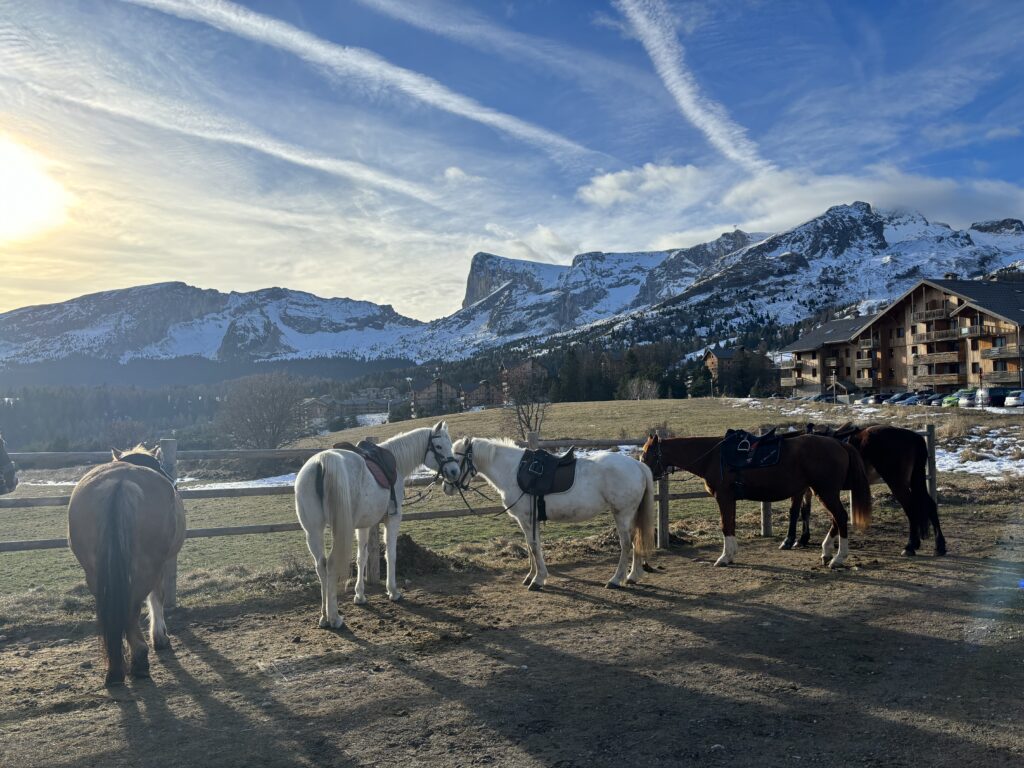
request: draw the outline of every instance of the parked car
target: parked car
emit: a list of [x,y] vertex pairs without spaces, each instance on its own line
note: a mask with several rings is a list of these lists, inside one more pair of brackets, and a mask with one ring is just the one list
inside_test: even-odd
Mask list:
[[865,398],[864,404],[881,404],[894,395],[891,393],[879,393],[877,394],[871,395]]
[[940,393],[938,394],[934,394],[928,397],[923,404],[929,406],[941,406],[943,402],[949,395],[945,393]]
[[914,393],[910,392],[899,392],[894,394],[883,402],[888,405],[893,405],[898,403],[901,401],[914,396]]
[[941,403],[942,407],[958,407],[960,398],[966,394],[975,392],[973,389],[963,389],[946,396]]
[[1007,396],[1004,402],[1004,407],[1020,407],[1024,406],[1024,390],[1012,390]]
[[957,403],[958,408],[970,408],[975,407],[977,403],[976,398],[977,390],[970,390],[961,395]]
[[984,387],[978,389],[976,395],[976,404],[980,407],[986,407],[990,406],[1001,407],[1004,403],[1007,396],[1011,390],[1005,387]]
[[925,401],[930,395],[912,394],[911,396],[894,402],[893,404],[899,406],[923,405]]

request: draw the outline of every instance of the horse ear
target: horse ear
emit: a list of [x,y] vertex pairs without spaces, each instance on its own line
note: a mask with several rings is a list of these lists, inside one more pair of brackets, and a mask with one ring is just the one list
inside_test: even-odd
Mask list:
[[443,420],[437,422],[432,428],[432,432],[436,432],[440,431],[444,423]]
[[112,460],[116,461],[121,459],[123,453],[114,447],[111,451],[112,456]]

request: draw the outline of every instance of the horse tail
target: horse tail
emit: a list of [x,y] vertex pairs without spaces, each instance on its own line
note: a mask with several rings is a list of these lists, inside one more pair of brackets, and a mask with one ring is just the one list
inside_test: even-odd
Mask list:
[[116,481],[105,512],[100,517],[98,543],[96,584],[97,616],[102,648],[108,662],[123,658],[123,638],[128,632],[133,615],[132,609],[132,552],[131,545],[133,516],[141,508],[142,491],[136,484],[125,481]]
[[854,525],[861,530],[866,530],[871,524],[872,502],[870,486],[867,476],[864,462],[859,452],[854,447],[842,442],[849,458],[849,462],[845,486],[852,491],[852,517]]
[[936,503],[928,489],[927,476],[927,466],[929,457],[927,443],[920,435],[915,435],[914,463],[911,471],[910,486],[912,500],[917,518],[917,523],[920,537],[924,538],[929,535],[929,521],[937,521],[938,516]]
[[645,486],[644,492],[638,507],[634,522],[632,533],[632,539],[634,548],[642,558],[646,558],[654,549],[654,520],[655,516],[654,499],[654,485],[653,474],[647,466],[641,463]]
[[[336,453],[326,451],[319,454],[318,461],[317,477],[322,480],[322,485],[318,485],[318,489],[322,494],[323,511],[326,522],[330,525],[336,541],[340,541],[341,551],[341,566],[347,580],[350,570],[352,544],[354,533],[353,510],[345,508],[341,485],[342,480],[339,476],[339,471],[343,466],[343,459]],[[342,591],[346,588],[343,580]],[[337,574],[332,574],[332,578],[337,578]]]

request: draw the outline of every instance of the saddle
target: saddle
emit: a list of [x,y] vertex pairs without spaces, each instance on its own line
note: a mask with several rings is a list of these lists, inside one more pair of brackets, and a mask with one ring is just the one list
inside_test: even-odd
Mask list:
[[174,481],[166,471],[156,457],[145,453],[126,453],[115,459],[115,461],[123,462],[153,470],[157,472],[174,485]]
[[564,454],[553,454],[543,449],[525,450],[518,469],[517,481],[521,490],[535,498],[537,519],[542,521],[547,519],[544,495],[568,492],[574,484],[576,465],[575,447],[571,447]]
[[732,469],[738,470],[768,467],[778,464],[781,456],[783,437],[775,433],[777,428],[773,428],[768,432],[758,436],[743,430],[728,430],[720,449],[723,465]]
[[350,451],[359,455],[362,459],[380,487],[393,489],[398,477],[396,460],[392,452],[369,441],[364,440],[355,445],[349,442],[340,442],[333,445],[333,449]]

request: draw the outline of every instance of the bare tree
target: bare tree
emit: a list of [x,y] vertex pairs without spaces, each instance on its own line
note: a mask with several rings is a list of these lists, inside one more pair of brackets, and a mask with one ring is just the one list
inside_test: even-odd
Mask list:
[[300,407],[304,393],[301,383],[283,372],[250,376],[239,380],[229,390],[226,401],[219,415],[222,427],[238,446],[249,448],[277,448],[302,435],[302,421]]
[[533,432],[540,433],[549,403],[546,396],[547,382],[546,377],[532,375],[511,381],[508,390],[509,401],[506,405],[505,418],[506,431],[516,434],[523,440],[527,439],[528,433]]
[[652,380],[639,377],[636,377],[629,380],[626,384],[625,389],[628,399],[635,400],[639,400],[658,399],[658,384]]

